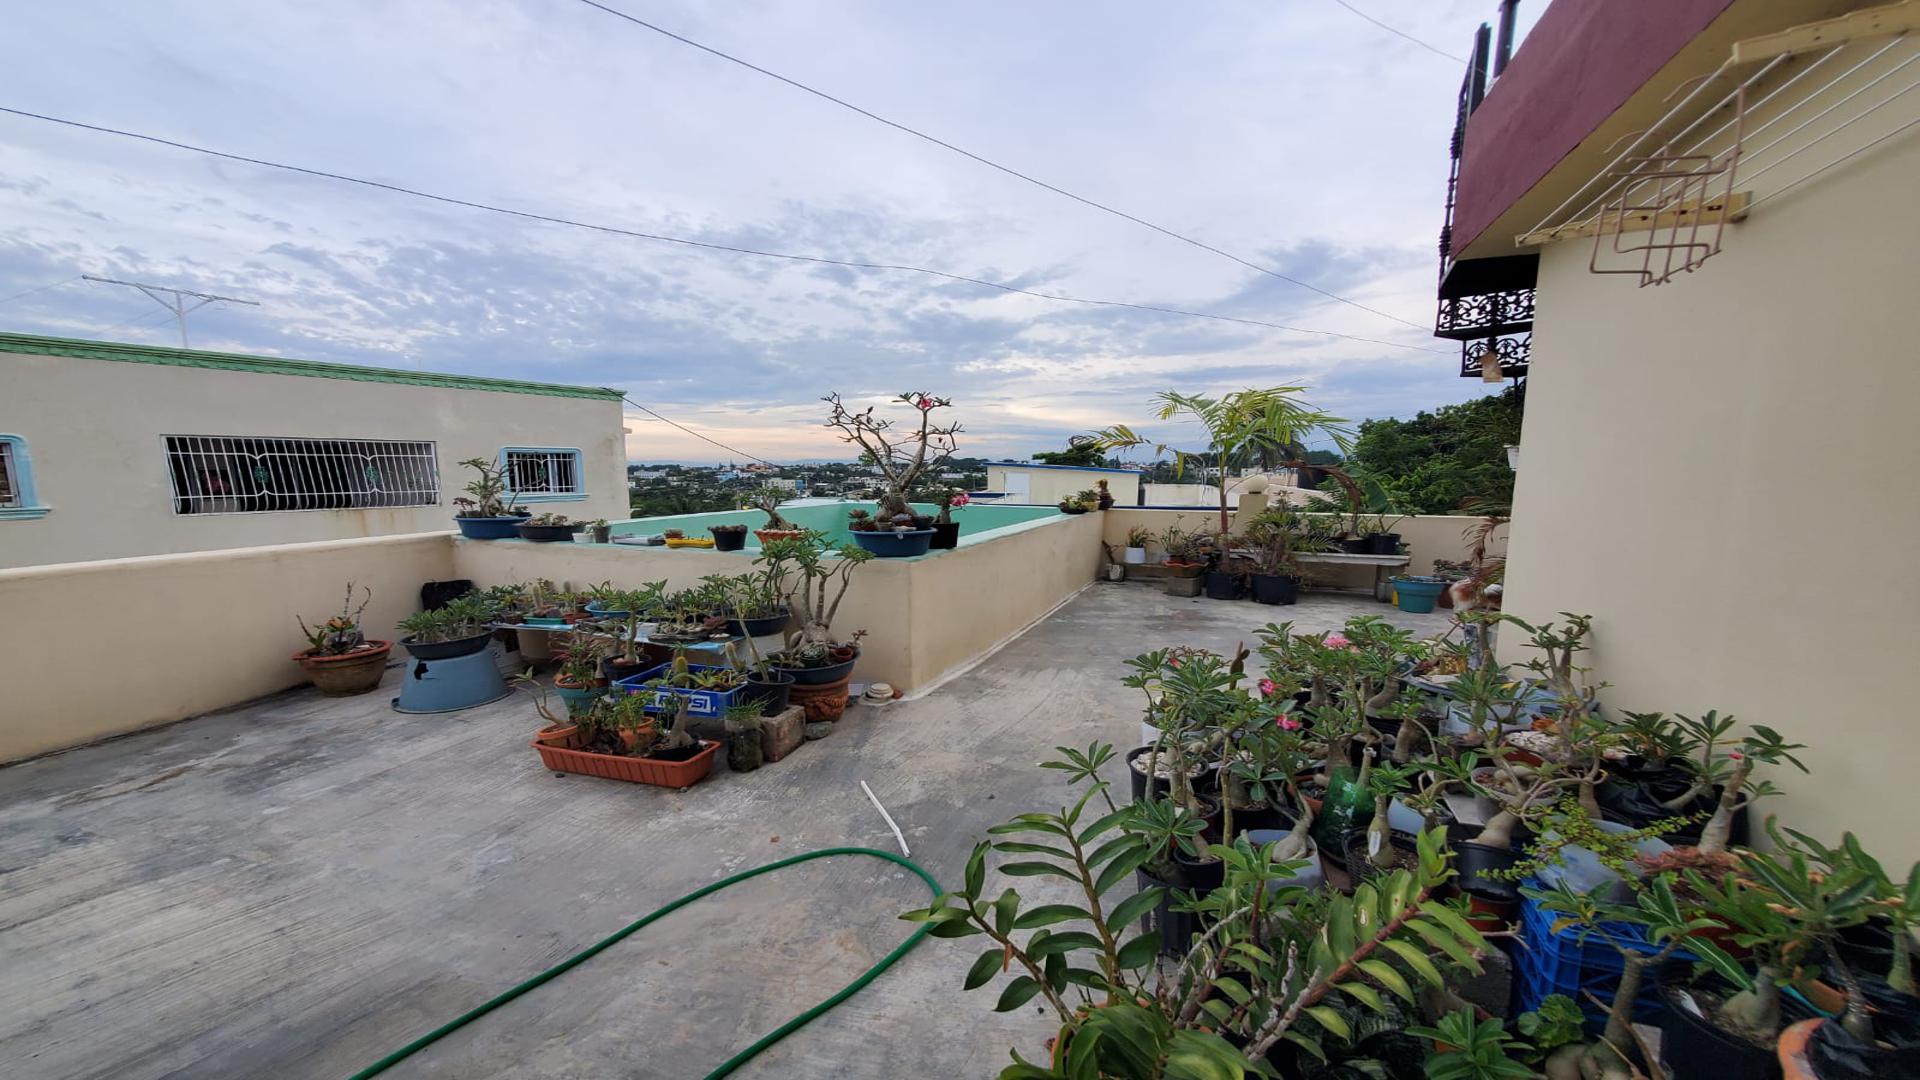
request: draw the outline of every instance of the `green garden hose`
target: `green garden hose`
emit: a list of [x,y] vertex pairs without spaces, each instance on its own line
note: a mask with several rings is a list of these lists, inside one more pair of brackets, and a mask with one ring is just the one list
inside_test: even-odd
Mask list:
[[[737,883],[790,865],[830,856],[859,855],[883,859],[908,869],[921,878],[937,897],[942,891],[936,880],[924,869],[904,857],[884,851],[857,847],[835,847],[793,856],[716,881],[683,896],[654,911],[582,951],[524,981],[462,1015],[393,1052],[352,1076],[349,1080],[365,1080],[384,1071],[441,1038],[573,968],[649,924],[701,898]],[[906,954],[925,937],[932,924],[921,922],[909,937],[878,962],[840,990],[753,1043],[707,1074],[706,1080],[728,1076],[748,1060],[852,996]]]

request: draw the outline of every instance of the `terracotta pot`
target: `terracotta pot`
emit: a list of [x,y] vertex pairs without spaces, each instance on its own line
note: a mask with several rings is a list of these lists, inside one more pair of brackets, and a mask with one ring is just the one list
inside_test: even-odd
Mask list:
[[375,647],[340,656],[318,656],[304,650],[291,658],[299,662],[319,691],[326,696],[348,696],[366,693],[374,689],[381,681],[392,646],[388,641],[371,640],[365,643]]
[[536,741],[532,744],[549,770],[684,790],[707,777],[711,771],[715,754],[721,745],[718,741],[701,740],[699,753],[685,761],[678,762],[601,754],[549,745]]
[[1820,1080],[1809,1059],[1809,1042],[1814,1031],[1824,1022],[1824,1018],[1814,1018],[1793,1023],[1783,1030],[1777,1044],[1777,1053],[1784,1080]]
[[653,722],[645,722],[633,728],[624,728],[617,732],[623,744],[628,750],[632,750],[639,746],[650,743],[658,736],[658,724]]
[[837,721],[843,714],[848,701],[849,675],[831,683],[818,685],[796,684],[789,689],[789,706],[802,706],[807,723]]
[[1493,933],[1511,931],[1519,915],[1520,902],[1488,899],[1468,892],[1468,923],[1483,933]]
[[551,724],[537,731],[535,738],[536,742],[543,745],[557,746],[569,749],[576,749],[581,745],[582,737],[576,724]]
[[795,538],[804,535],[805,530],[783,530],[761,529],[754,531],[754,534],[763,544],[770,540],[776,539]]

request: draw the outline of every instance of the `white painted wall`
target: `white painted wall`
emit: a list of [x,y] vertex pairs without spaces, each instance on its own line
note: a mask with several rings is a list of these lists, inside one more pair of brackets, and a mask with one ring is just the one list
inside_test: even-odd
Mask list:
[[[1083,490],[1095,489],[1098,481],[1105,480],[1117,504],[1132,505],[1137,504],[1141,475],[1127,471],[1030,466],[990,463],[987,468],[987,491],[1009,492],[1006,501],[1037,505],[1052,505]],[[1015,488],[1026,491],[1025,498],[1015,497]],[[1026,479],[1021,488],[1021,477]]]
[[[1590,243],[1573,240],[1545,248],[1540,268],[1533,354],[1507,577],[1506,610],[1532,621],[1570,610],[1596,616],[1591,663],[1613,709],[1730,713],[1806,744],[1810,777],[1788,769],[1772,776],[1789,794],[1756,807],[1830,842],[1850,828],[1890,866],[1920,857],[1920,836],[1912,830],[1913,764],[1920,752],[1908,678],[1920,615],[1920,575],[1909,556],[1920,536],[1914,464],[1920,457],[1920,222],[1910,198],[1920,187],[1920,138],[1910,134],[1777,199],[1729,229],[1723,252],[1668,286],[1636,289],[1634,279],[1589,273]],[[1522,658],[1509,633],[1502,657]]]
[[[530,504],[535,513],[550,511],[578,519],[628,517],[624,437],[619,401],[357,381],[0,352],[0,432],[26,438],[39,501],[52,509],[38,520],[0,518],[0,568],[452,529],[452,502],[472,474],[456,464],[467,457],[494,459],[505,445],[580,448],[587,498]],[[436,443],[442,502],[437,506],[193,515],[175,514],[164,435],[203,435],[430,440]]]

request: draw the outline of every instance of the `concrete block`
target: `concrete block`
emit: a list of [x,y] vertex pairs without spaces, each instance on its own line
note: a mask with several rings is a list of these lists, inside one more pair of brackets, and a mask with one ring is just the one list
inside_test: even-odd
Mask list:
[[768,762],[776,762],[788,755],[804,741],[803,729],[805,722],[804,710],[798,706],[790,706],[777,715],[761,718],[761,736],[764,759]]

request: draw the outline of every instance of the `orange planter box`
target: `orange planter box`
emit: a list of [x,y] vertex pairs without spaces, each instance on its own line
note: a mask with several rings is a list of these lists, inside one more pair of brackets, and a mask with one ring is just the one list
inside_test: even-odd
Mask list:
[[702,740],[700,752],[685,761],[677,762],[603,754],[533,742],[546,768],[551,770],[684,790],[710,775],[715,754],[721,745],[717,741]]

